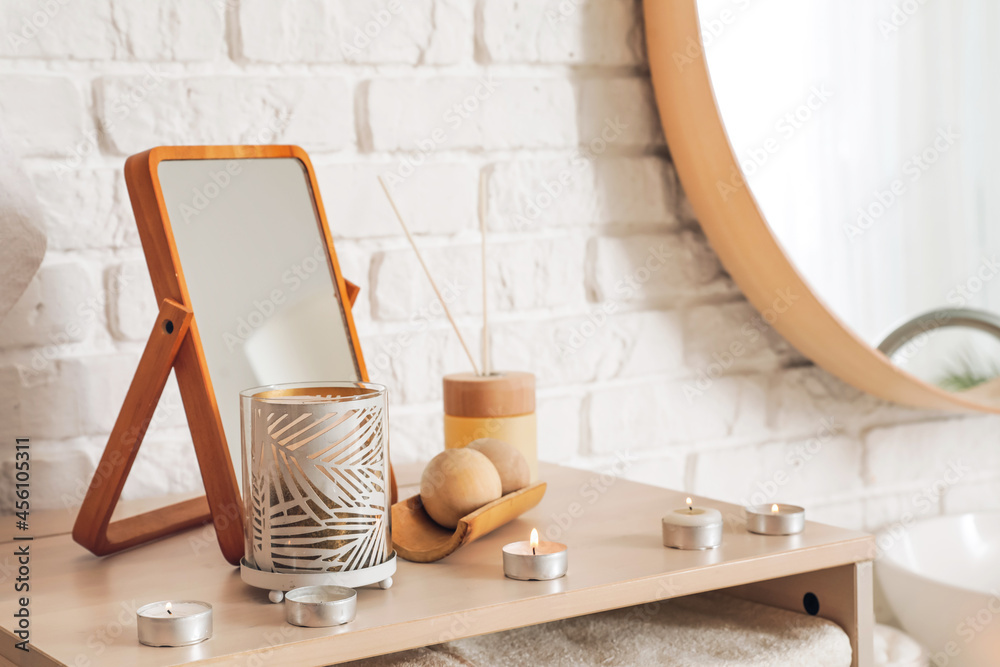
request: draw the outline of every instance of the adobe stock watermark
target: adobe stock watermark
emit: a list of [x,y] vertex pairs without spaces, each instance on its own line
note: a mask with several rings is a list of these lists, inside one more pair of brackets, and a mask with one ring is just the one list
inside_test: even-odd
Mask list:
[[134,599],[127,601],[121,601],[117,612],[111,620],[105,623],[89,634],[85,642],[86,652],[82,651],[75,656],[72,664],[76,667],[87,667],[105,664],[99,659],[105,652],[124,633],[136,625],[136,613],[140,604]]
[[938,128],[934,137],[925,148],[906,159],[901,167],[899,176],[892,179],[884,189],[876,189],[873,193],[873,198],[865,205],[857,210],[854,223],[845,225],[843,229],[848,239],[853,243],[868,231],[903,197],[910,191],[910,187],[922,178],[957,142],[960,138],[959,133],[951,126]]
[[727,180],[720,179],[716,181],[716,188],[723,201],[727,202],[731,196],[746,186],[746,179],[753,176],[761,169],[804,127],[812,120],[815,115],[835,96],[825,83],[812,86],[802,102],[786,112],[774,122],[774,135],[765,139],[760,145],[744,149],[738,157],[739,168],[733,167]]
[[742,324],[739,331],[739,337],[731,341],[726,348],[712,353],[712,361],[699,371],[693,381],[684,384],[683,391],[690,405],[709,390],[717,379],[723,376],[764,334],[770,330],[771,326],[799,300],[800,296],[792,292],[791,287],[775,291],[775,297],[769,306]]
[[901,28],[907,24],[914,15],[926,4],[927,0],[902,0],[893,4],[888,17],[878,19],[876,24],[882,36],[886,38],[899,32]]
[[213,547],[218,548],[218,541],[217,532],[225,531],[237,524],[242,531],[244,526],[243,507],[241,503],[227,503],[219,508],[219,510],[213,513],[211,522],[206,523],[196,530],[188,534],[188,547],[195,556],[205,550]]
[[110,298],[117,296],[130,284],[141,275],[125,263],[119,272],[113,274],[107,285],[98,295],[77,303],[74,317],[66,321],[61,329],[50,333],[48,343],[33,350],[30,359],[27,363],[14,363],[22,386],[29,387],[48,379],[45,375],[52,363],[61,358],[70,346],[76,343],[88,325],[98,322],[105,312]]
[[35,3],[36,9],[30,14],[22,17],[17,28],[8,32],[6,37],[9,47],[14,54],[19,54],[21,48],[34,39],[46,29],[62,8],[68,4],[70,0],[46,0],[40,3]]
[[97,119],[96,130],[84,130],[83,139],[70,147],[69,155],[57,164],[57,173],[61,178],[79,167],[83,162],[84,158],[93,153],[99,152],[101,139],[109,134],[118,124],[126,119],[166,80],[163,72],[156,71],[151,65],[145,65],[145,75],[138,83],[129,87],[105,105],[107,112]]
[[607,323],[610,316],[619,310],[622,302],[632,299],[675,254],[662,243],[655,247],[649,248],[642,264],[631,272],[620,277],[613,286],[613,291],[618,299],[604,301],[595,309],[588,313],[584,322],[571,328],[570,332],[565,341],[556,343],[558,352],[564,358],[574,355],[583,348]]
[[957,624],[950,640],[938,651],[929,654],[930,663],[935,667],[947,667],[953,659],[959,657],[968,646],[986,631],[1000,613],[1000,592],[997,588],[993,587],[985,604],[973,613],[968,615]]
[[621,120],[618,115],[614,119],[606,118],[600,134],[589,142],[584,150],[576,154],[570,161],[570,166],[561,170],[553,180],[543,179],[541,186],[528,199],[527,203],[514,217],[514,228],[518,231],[523,231],[535,225],[543,212],[551,207],[566,191],[573,181],[575,175],[580,173],[598,157],[604,154],[611,144],[615,142],[625,133],[629,126]]
[[[373,379],[390,371],[393,361],[399,358],[415,341],[415,337],[427,331],[434,321],[439,321],[445,314],[444,306],[438,299],[434,298],[410,317],[404,330],[397,332],[391,340],[379,342],[378,351],[368,362],[369,371],[373,373]],[[444,305],[451,306],[468,290],[468,285],[453,278],[447,278],[439,284]]]
[[907,340],[905,344],[896,351],[892,353],[892,360],[898,364],[904,364],[911,359],[923,348],[927,345],[930,339],[930,335],[932,331],[946,325],[950,318],[945,311],[938,311],[936,315],[931,319],[925,321],[921,324],[919,333]]
[[947,466],[937,479],[930,484],[922,488],[910,498],[910,503],[916,510],[906,510],[894,521],[879,531],[868,557],[873,560],[879,558],[905,536],[907,529],[915,523],[919,518],[930,515],[936,511],[938,501],[948,489],[957,484],[974,468],[966,461],[952,459],[947,462]]
[[480,109],[486,101],[490,99],[501,85],[491,73],[477,80],[477,85],[470,93],[448,107],[442,117],[442,124],[432,128],[424,138],[414,141],[415,154],[408,154],[400,158],[396,168],[383,174],[388,186],[395,186],[403,182],[419,169],[439,148],[448,142],[452,132],[456,131]]
[[674,576],[669,576],[657,582],[653,601],[643,604],[630,607],[626,617],[626,628],[636,621],[643,621],[651,619],[657,615],[662,607],[663,603],[682,595],[683,590],[676,582]]
[[[756,480],[754,491],[738,500],[740,508],[772,504],[780,493],[793,479],[795,475],[811,462],[823,451],[824,447],[843,431],[844,425],[833,417],[823,417],[819,422],[813,436],[803,442],[796,443],[785,455],[783,466],[773,471],[767,478]],[[726,522],[735,525],[742,525],[745,520],[742,511],[726,516]]]
[[341,52],[347,62],[358,62],[366,50],[371,46],[403,11],[403,5],[401,0],[388,0],[385,6],[370,11],[370,19],[363,24],[354,26],[349,40],[342,40],[340,46]]
[[233,181],[238,176],[242,173],[242,166],[240,162],[235,160],[230,160],[221,168],[211,171],[208,182],[192,188],[192,196],[188,201],[180,203],[180,211],[183,222],[189,224],[210,206]]
[[275,654],[277,647],[290,642],[292,638],[296,633],[297,628],[289,624],[281,624],[279,628],[273,628],[267,631],[263,632],[262,636],[267,643],[267,648],[256,651],[249,655],[244,654],[234,658],[228,658],[227,663],[234,667],[267,667],[277,664],[288,664],[284,661],[275,663]]
[[731,0],[732,8],[722,8],[715,17],[700,16],[699,22],[701,42],[689,37],[682,51],[675,51],[672,55],[672,59],[679,72],[683,70],[689,65],[704,57],[704,49],[709,48],[738,20],[740,14],[748,9],[751,4],[751,0]]
[[587,513],[588,509],[596,504],[627,472],[635,464],[635,459],[631,457],[629,450],[615,452],[615,461],[596,475],[589,478],[578,487],[575,499],[563,508],[549,514],[549,524],[540,531],[547,541],[560,541],[569,529]]
[[[957,284],[946,295],[946,300],[948,304],[958,308],[966,307],[982,289],[1000,273],[1000,262],[995,255],[991,257],[984,257],[971,275],[964,281]],[[921,322],[919,333],[911,337],[898,349],[891,354],[894,362],[904,364],[913,359],[915,355],[929,343],[932,331],[947,326],[952,317],[947,310],[938,310],[934,317]]]
[[[63,491],[59,497],[59,504],[65,509],[77,508],[82,504],[90,488],[100,486],[117,473],[127,461],[125,455],[118,450],[108,450],[102,457],[91,477],[78,479],[75,487]],[[140,435],[144,436],[160,427],[170,423],[178,414],[182,414],[183,406],[177,394],[171,394],[169,398],[165,395],[161,396],[157,409],[146,426],[136,425],[129,428],[121,437],[121,441],[131,446],[139,439]],[[191,469],[183,470],[171,469],[167,474],[191,489],[194,473]]]
[[437,643],[443,643],[470,636],[477,633],[472,632],[473,626],[473,620],[471,611],[466,610],[460,613],[456,616],[452,616],[448,626],[439,634]]
[[948,303],[960,308],[968,305],[981,290],[1000,273],[1000,263],[995,255],[982,259],[979,265],[969,277],[963,282],[958,284],[946,294],[946,299]]
[[269,292],[252,301],[253,308],[245,315],[237,319],[233,329],[223,332],[222,337],[229,352],[233,352],[240,347],[278,311],[279,307],[287,302],[290,294],[297,292],[308,281],[321,270],[326,270],[328,263],[325,248],[318,243],[311,253],[299,259],[282,272],[280,278],[281,287],[275,287]]

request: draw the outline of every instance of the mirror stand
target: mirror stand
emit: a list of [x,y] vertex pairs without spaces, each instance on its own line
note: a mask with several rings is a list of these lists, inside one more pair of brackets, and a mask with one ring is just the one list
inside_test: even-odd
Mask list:
[[[236,402],[219,404],[215,391],[232,400],[243,387],[292,381],[285,373],[306,377],[312,373],[367,382],[367,375],[351,310],[360,289],[342,277],[309,155],[296,146],[160,146],[126,159],[125,177],[153,288],[161,308],[74,527],[73,539],[98,556],[114,553],[211,521],[225,559],[238,566],[244,552],[243,503],[228,444],[241,440],[239,423],[233,421]],[[112,516],[172,369],[176,376],[206,495],[114,522]],[[243,347],[239,358],[231,357],[222,321],[237,321],[247,306],[265,298],[285,305],[283,319],[275,318],[256,344],[257,363],[268,362],[255,370]],[[189,200],[192,189],[199,194],[211,184],[213,208],[201,210],[201,224],[191,225]],[[273,349],[322,353],[295,356],[296,370],[276,369]],[[261,267],[303,266],[310,261],[310,273],[290,281],[282,274],[261,272]],[[270,243],[275,219],[285,222],[284,243]],[[393,469],[389,464],[389,504],[396,503],[397,488]],[[217,276],[245,289],[237,294],[219,289]],[[303,286],[308,274],[325,275],[326,279]],[[213,242],[227,252],[205,255]],[[322,325],[302,326],[306,314]],[[194,295],[187,288],[191,276]],[[170,211],[178,224],[171,224]]]
[[[238,564],[244,549],[242,531],[242,504],[213,393],[198,362],[189,332],[193,325],[193,312],[174,300],[164,299],[113,430],[79,512],[73,531],[73,539],[96,555],[108,555],[192,527],[213,521],[223,555],[231,564]],[[113,522],[112,516],[172,368],[176,373],[205,489],[207,495]]]

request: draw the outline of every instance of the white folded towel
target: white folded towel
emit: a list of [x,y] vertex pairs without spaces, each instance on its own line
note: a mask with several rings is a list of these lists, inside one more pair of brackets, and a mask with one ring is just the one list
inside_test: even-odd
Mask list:
[[849,667],[853,656],[846,632],[830,621],[733,598],[720,593],[708,593],[465,639],[352,663],[372,667],[472,667],[534,665],[600,666],[641,665],[736,667]]

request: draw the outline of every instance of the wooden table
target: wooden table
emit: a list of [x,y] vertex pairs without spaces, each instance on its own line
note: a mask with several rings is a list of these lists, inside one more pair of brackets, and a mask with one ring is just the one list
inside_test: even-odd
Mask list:
[[[574,469],[543,464],[540,477],[548,482],[548,493],[538,508],[435,564],[415,564],[400,560],[391,590],[360,589],[357,620],[342,627],[309,629],[286,624],[282,605],[268,603],[266,591],[250,588],[221,556],[210,527],[194,530],[100,560],[71,541],[69,515],[31,516],[39,531],[31,544],[31,653],[14,649],[14,543],[7,541],[0,559],[2,640],[0,655],[17,665],[46,665],[156,667],[172,665],[324,665],[518,627],[711,590],[726,589],[735,595],[802,612],[804,595],[810,591],[820,598],[820,615],[839,623],[850,636],[855,653],[854,665],[872,664],[872,565],[874,538],[865,534],[810,522],[801,536],[763,537],[745,532],[738,506],[698,499],[700,505],[719,508],[728,519],[721,548],[699,552],[671,550],[661,545],[660,517],[685,502],[681,493]],[[162,599],[199,599],[214,605],[214,637],[206,642],[183,648],[151,648],[137,643],[134,610],[143,604]],[[550,582],[521,582],[504,578],[501,565],[501,545],[527,538],[531,528],[569,546],[569,574]]]

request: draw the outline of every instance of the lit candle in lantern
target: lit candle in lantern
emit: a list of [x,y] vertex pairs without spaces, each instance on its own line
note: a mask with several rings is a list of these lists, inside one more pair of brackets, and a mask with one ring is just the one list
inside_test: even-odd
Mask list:
[[537,529],[532,529],[529,541],[515,542],[505,545],[502,550],[504,574],[509,578],[520,580],[550,580],[565,576],[568,565],[568,550],[565,544],[553,542],[539,541]]
[[718,547],[721,543],[723,523],[721,511],[715,509],[695,507],[690,497],[685,499],[687,507],[677,509],[662,518],[662,535],[663,545],[667,547],[685,550],[700,550]]

